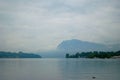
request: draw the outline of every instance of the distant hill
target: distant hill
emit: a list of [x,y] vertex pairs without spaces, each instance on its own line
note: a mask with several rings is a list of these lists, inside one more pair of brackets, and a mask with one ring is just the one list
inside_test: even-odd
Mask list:
[[58,51],[59,50],[70,52],[80,52],[93,51],[104,51],[108,50],[108,47],[105,45],[91,42],[83,41],[75,39],[71,39],[73,40],[66,40],[60,43],[57,47]]
[[116,51],[120,50],[120,44],[113,44],[108,46],[112,51]]
[[111,52],[109,51],[113,52],[111,51],[116,51],[120,50],[120,45],[116,44],[112,45],[107,45],[107,46],[103,44],[95,43],[93,42],[83,41],[75,39],[70,39],[72,40],[67,40],[63,41],[59,44],[58,45],[55,50],[48,51],[42,52],[37,53],[43,56],[41,57],[52,58],[57,58],[55,57],[59,58],[63,58],[64,57],[66,53],[73,54],[77,52],[81,52],[79,53],[84,52],[89,52],[96,51],[100,52],[98,51]]
[[41,58],[41,56],[36,54],[31,53],[27,53],[19,52],[20,53],[10,52],[0,51],[0,58]]

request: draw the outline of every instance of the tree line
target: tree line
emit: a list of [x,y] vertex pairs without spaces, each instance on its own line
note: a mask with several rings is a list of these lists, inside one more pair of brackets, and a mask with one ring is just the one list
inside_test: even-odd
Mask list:
[[82,53],[76,52],[78,53],[72,54],[66,53],[65,57],[68,58],[111,58],[115,56],[120,56],[120,51],[113,52],[109,52],[99,51],[95,51],[91,52],[80,52]]
[[0,58],[41,58],[41,56],[36,54],[30,53],[18,52],[19,53],[14,52],[10,52],[0,51]]

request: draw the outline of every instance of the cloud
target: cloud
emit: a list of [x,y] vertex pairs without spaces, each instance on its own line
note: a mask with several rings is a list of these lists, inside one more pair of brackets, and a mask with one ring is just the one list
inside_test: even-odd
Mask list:
[[90,0],[58,0],[60,1],[52,0],[22,0],[18,1],[14,0],[8,1],[10,0],[1,0],[0,3],[0,50],[15,51],[20,51],[18,50],[27,51],[39,51],[55,49],[58,44],[63,40],[76,38],[77,39],[94,42],[106,44],[116,44],[120,42],[119,32],[120,28],[119,26],[120,24],[120,12],[119,8],[120,8],[119,4],[119,0]]

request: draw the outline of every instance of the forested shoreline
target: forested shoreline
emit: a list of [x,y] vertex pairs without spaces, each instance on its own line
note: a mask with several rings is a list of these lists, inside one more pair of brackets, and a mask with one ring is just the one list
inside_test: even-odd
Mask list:
[[41,56],[33,53],[29,53],[19,52],[18,53],[14,52],[10,52],[0,51],[0,58],[41,58]]
[[82,53],[76,52],[78,53],[72,54],[66,53],[65,57],[68,58],[111,58],[116,56],[120,56],[120,51],[113,52],[111,51],[112,52],[99,51],[94,51],[92,52],[80,52]]

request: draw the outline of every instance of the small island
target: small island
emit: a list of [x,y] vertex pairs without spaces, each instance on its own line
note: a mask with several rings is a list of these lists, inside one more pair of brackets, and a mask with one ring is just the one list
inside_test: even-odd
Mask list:
[[15,52],[10,52],[0,51],[0,58],[41,58],[41,56],[36,54],[31,53],[27,53],[21,52],[21,51],[17,53]]
[[77,52],[76,54],[72,54],[66,53],[65,57],[68,58],[104,58],[102,59],[107,58],[120,58],[120,51],[113,52],[109,52],[99,51],[94,51],[92,52],[80,52],[82,53]]

